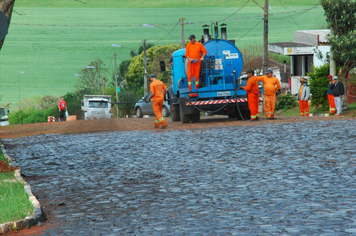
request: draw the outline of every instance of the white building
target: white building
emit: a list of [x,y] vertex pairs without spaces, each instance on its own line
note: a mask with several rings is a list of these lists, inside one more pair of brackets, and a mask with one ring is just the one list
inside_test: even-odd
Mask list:
[[[330,30],[310,30],[308,31],[296,31],[294,37],[294,41],[290,42],[274,43],[269,43],[269,51],[289,56],[291,57],[291,74],[298,76],[305,76],[307,72],[311,72],[311,65],[318,66],[324,65],[326,62],[326,55],[330,52],[330,48],[327,34],[330,34]],[[321,60],[317,55],[322,55],[323,57]]]
[[294,41],[290,42],[270,43],[268,47],[269,51],[276,53],[285,55],[290,56],[291,62],[291,69],[290,74],[293,74],[292,81],[292,95],[298,89],[299,85],[299,78],[307,75],[307,73],[312,72],[312,65],[318,67],[323,65],[327,63],[326,58],[330,51],[330,47],[328,37],[330,30],[310,30],[306,31],[295,31],[294,36]]

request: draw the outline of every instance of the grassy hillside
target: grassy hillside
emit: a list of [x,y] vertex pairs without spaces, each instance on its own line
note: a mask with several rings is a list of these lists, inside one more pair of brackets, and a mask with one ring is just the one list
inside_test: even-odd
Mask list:
[[[85,4],[72,0],[55,1],[41,0],[33,1],[17,0],[15,6],[16,13],[13,14],[8,36],[0,53],[0,68],[1,104],[12,103],[11,109],[18,107],[18,78],[20,78],[21,98],[27,98],[32,96],[49,94],[58,96],[73,90],[77,77],[73,75],[97,58],[102,59],[110,71],[114,71],[113,53],[118,53],[118,63],[122,60],[129,58],[129,50],[125,48],[115,48],[110,45],[114,43],[137,49],[143,39],[156,44],[174,44],[178,42],[164,30],[159,28],[146,28],[141,24],[156,24],[170,32],[177,38],[181,39],[181,26],[176,24],[180,18],[184,17],[186,22],[190,23],[184,26],[185,39],[194,32],[199,38],[202,34],[202,25],[218,21],[226,23],[228,27],[228,38],[236,40],[237,46],[241,48],[253,44],[262,44],[262,9],[251,1],[241,10],[234,14],[246,1],[235,1],[235,6],[229,1],[117,1],[113,0],[101,1],[89,1]],[[323,8],[314,8],[307,11],[303,10],[314,6],[319,1],[292,1],[286,0],[283,7],[283,0],[271,1],[271,8],[269,20],[269,42],[280,42],[293,40],[295,30],[315,29],[325,25]],[[103,76],[110,77],[107,73],[103,71]],[[20,71],[25,71],[25,74],[19,74]],[[132,2],[137,3],[134,7]]]
[[[16,0],[16,5],[19,7],[49,7],[80,8],[84,7],[93,8],[191,8],[214,7],[239,7],[249,1],[247,0],[237,0],[233,1],[229,0],[218,0],[220,1],[212,0],[154,0],[156,1],[148,0],[107,0],[103,1],[93,0],[58,0],[54,1],[44,0]],[[286,6],[307,6],[319,4],[319,0],[269,0],[269,5],[276,6],[280,6],[284,4]],[[264,5],[264,0],[256,0],[256,2],[262,6]],[[250,0],[247,6],[255,6],[257,5]]]

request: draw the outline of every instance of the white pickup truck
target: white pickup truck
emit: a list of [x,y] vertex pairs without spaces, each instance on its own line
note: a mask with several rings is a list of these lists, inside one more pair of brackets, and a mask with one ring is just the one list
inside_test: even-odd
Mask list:
[[81,108],[84,113],[84,118],[85,120],[92,119],[100,119],[111,118],[111,96],[109,95],[84,95],[84,99],[82,100],[82,104]]
[[9,113],[8,109],[7,111],[6,108],[2,107],[0,107],[0,118],[1,116],[0,126],[8,126],[9,124],[7,113]]

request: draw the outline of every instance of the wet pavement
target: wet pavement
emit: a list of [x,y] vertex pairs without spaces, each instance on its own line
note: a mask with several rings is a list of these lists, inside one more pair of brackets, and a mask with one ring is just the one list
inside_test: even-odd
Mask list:
[[44,235],[325,235],[356,235],[356,155],[355,151],[356,121],[324,121],[317,122],[271,124],[186,130],[132,131],[63,135],[44,135],[15,139],[2,140],[8,152],[25,177],[52,222],[57,223],[44,231]]

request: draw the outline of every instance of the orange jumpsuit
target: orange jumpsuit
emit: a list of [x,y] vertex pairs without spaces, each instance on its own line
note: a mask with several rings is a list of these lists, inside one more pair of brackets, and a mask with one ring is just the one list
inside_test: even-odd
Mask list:
[[[299,99],[300,115],[300,116],[304,116],[304,112],[305,114],[305,116],[309,116],[309,109],[308,100],[301,100]],[[303,97],[302,96],[302,94],[304,86],[303,84],[300,88],[299,93],[299,98]]]
[[164,94],[163,90],[165,90],[167,89],[165,84],[162,81],[156,80],[150,84],[150,89],[151,93],[154,93],[154,96],[152,100],[152,105],[155,116],[156,116],[155,125],[156,128],[159,128],[160,124],[161,124],[163,128],[167,126],[167,123],[162,115],[162,109],[164,98]]
[[258,98],[260,90],[259,91],[258,83],[258,79],[256,76],[252,76],[247,82],[247,85],[244,87],[240,87],[245,90],[248,96],[248,104],[251,115],[251,119],[254,120],[258,118],[259,117],[258,108]]
[[267,119],[268,118],[274,118],[274,113],[276,101],[276,91],[278,91],[279,90],[281,86],[279,81],[278,78],[274,77],[269,78],[266,76],[262,76],[258,77],[258,80],[263,82],[264,84],[264,94],[265,92],[264,98],[265,106],[264,106]]
[[[335,114],[336,112],[335,102],[334,97],[332,94],[327,94],[330,108],[330,112],[331,114]],[[330,82],[329,85],[329,87],[331,83],[332,85],[332,82]]]
[[189,90],[192,90],[192,85],[191,83],[192,77],[195,77],[195,81],[196,89],[200,88],[199,87],[199,81],[200,67],[202,54],[206,55],[208,53],[207,52],[204,46],[199,41],[194,44],[190,42],[190,43],[187,44],[185,53],[185,57],[188,58],[198,60],[194,63],[190,63],[192,62],[188,61],[188,67],[187,71],[188,83]]

